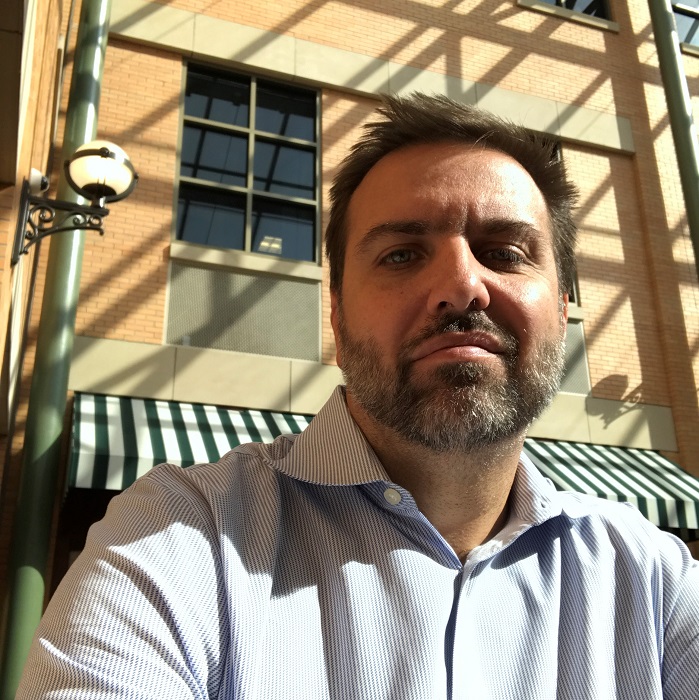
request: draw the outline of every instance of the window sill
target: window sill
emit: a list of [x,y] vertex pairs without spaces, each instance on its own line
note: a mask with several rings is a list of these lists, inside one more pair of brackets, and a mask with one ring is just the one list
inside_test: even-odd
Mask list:
[[699,57],[699,47],[692,44],[682,42],[680,45],[681,52],[684,54],[689,55],[696,57]]
[[585,315],[582,307],[576,304],[571,303],[568,307],[568,320],[576,321],[580,321],[584,320]]
[[218,248],[194,244],[176,240],[171,242],[170,253],[170,259],[189,262],[212,267],[221,267],[233,270],[251,271],[294,279],[305,279],[318,282],[322,281],[323,271],[319,265],[313,263],[280,259],[260,254],[247,253],[242,251]]
[[618,23],[610,20],[597,17],[570,10],[543,2],[540,0],[517,0],[517,5],[529,9],[575,22],[588,26],[618,33],[620,28]]

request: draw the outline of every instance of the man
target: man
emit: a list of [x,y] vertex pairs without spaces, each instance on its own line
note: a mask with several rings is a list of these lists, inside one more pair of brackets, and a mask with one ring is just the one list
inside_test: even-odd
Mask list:
[[335,180],[326,245],[331,270],[332,322],[345,381],[302,435],[238,448],[217,463],[190,468],[158,467],[112,503],[104,521],[93,527],[86,549],[55,595],[35,640],[18,698],[238,698],[268,700],[279,698],[495,698],[693,698],[699,695],[699,570],[682,543],[658,531],[630,507],[556,491],[521,453],[526,430],[554,396],[560,376],[575,232],[570,213],[576,194],[547,143],[489,115],[442,98],[385,98],[382,115],[344,162]]

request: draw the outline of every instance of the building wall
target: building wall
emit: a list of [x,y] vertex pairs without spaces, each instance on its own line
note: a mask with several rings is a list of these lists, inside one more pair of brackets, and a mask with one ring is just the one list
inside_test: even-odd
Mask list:
[[[670,157],[669,177],[650,179],[637,154],[653,139],[670,138],[666,128],[654,138],[646,113],[665,104],[646,29],[649,21],[642,2],[617,9],[616,24],[589,26],[507,2],[481,3],[464,10],[414,5],[404,16],[396,17],[392,7],[350,9],[334,4],[315,5],[284,3],[283,7],[255,8],[222,2],[200,14],[192,3],[163,4],[126,0],[116,13],[104,84],[104,100],[119,106],[99,124],[101,132],[126,147],[135,162],[155,167],[161,189],[143,196],[154,175],[145,170],[133,200],[113,208],[107,240],[88,240],[78,335],[160,344],[174,194],[170,184],[175,172],[183,62],[196,60],[318,87],[322,90],[322,185],[325,204],[331,175],[383,89],[444,88],[449,93],[563,138],[563,154],[582,190],[581,209],[580,286],[593,398],[617,403],[604,417],[607,442],[678,450],[673,437],[662,444],[635,442],[625,423],[615,431],[614,413],[626,414],[628,406],[663,408],[669,417],[675,395],[687,410],[692,402],[683,379],[674,380],[668,362],[686,338],[668,320],[653,291],[658,254],[646,218],[671,205],[667,216],[681,217],[682,201],[665,200],[668,180],[678,192],[676,166]],[[332,365],[334,353],[327,287],[323,287],[322,359]],[[148,255],[134,261],[132,244],[143,236],[154,242]],[[663,343],[665,332],[674,332],[671,354]],[[138,213],[141,206],[149,206],[150,225]],[[144,227],[136,235],[126,217]],[[127,259],[114,259],[114,252],[123,250]],[[587,406],[578,401],[578,410],[589,413]]]
[[585,315],[585,331],[593,396],[604,399],[623,400],[639,400],[648,404],[670,405],[663,349],[658,333],[659,319],[654,300],[654,291],[650,269],[650,257],[644,244],[644,230],[635,178],[634,157],[597,151],[578,146],[565,146],[564,159],[575,182],[579,183],[581,195],[577,218],[579,226],[578,266],[581,302]]
[[[64,30],[62,26],[69,8],[60,0],[34,0],[30,2],[11,2],[3,7],[1,26],[11,18],[14,35],[0,34],[3,58],[3,75],[0,79],[3,97],[9,104],[4,107],[16,115],[16,123],[3,125],[3,138],[12,141],[17,148],[3,148],[3,158],[15,158],[11,170],[17,174],[13,182],[0,183],[0,351],[4,354],[0,382],[0,530],[0,594],[4,594],[6,568],[19,481],[21,449],[23,438],[29,380],[33,363],[33,346],[23,355],[25,330],[31,338],[32,329],[26,326],[30,304],[40,305],[43,277],[42,259],[34,248],[15,266],[10,265],[22,182],[33,167],[46,174],[50,164],[52,135],[56,116],[56,91],[60,82]],[[5,90],[7,79],[22,66],[19,92]],[[20,53],[9,57],[5,53],[9,48]]]
[[[98,136],[117,142],[128,152],[141,177],[137,188],[128,200],[112,205],[104,237],[89,235],[86,241],[71,388],[285,410],[314,410],[336,381],[326,265],[322,265],[322,364],[167,346],[165,342],[184,64],[190,60],[316,88],[321,92],[321,181],[323,226],[327,220],[327,191],[337,166],[372,111],[381,91],[436,90],[507,116],[561,140],[564,159],[581,190],[579,265],[580,305],[574,312],[583,318],[592,391],[587,395],[558,397],[556,406],[535,428],[535,435],[660,449],[699,476],[699,443],[697,395],[699,320],[696,271],[646,0],[612,1],[612,22],[596,22],[528,0],[484,0],[459,4],[374,2],[349,4],[289,0],[277,3],[120,0],[115,4],[103,84]],[[691,88],[699,81],[699,56],[684,57]],[[0,231],[12,217],[2,218],[6,194],[0,191]],[[274,380],[284,384],[285,391],[267,391]],[[21,431],[13,443],[14,452],[21,446]],[[31,347],[25,369],[31,371]],[[287,393],[282,406],[277,395]]]

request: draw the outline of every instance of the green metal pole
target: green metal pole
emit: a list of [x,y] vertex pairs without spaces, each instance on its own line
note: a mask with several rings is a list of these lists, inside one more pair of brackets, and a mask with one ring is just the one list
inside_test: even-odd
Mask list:
[[690,236],[693,247],[696,267],[699,275],[699,149],[695,124],[673,12],[670,0],[649,0],[649,7],[658,56],[659,64],[668,106],[669,119],[677,157],[680,177],[684,198]]
[[[29,400],[20,488],[13,534],[9,576],[9,595],[0,691],[2,700],[13,700],[32,639],[42,613],[46,587],[44,579],[47,567],[53,510],[60,466],[61,439],[67,402],[67,391],[82,263],[84,231],[58,233],[51,241],[38,334],[34,369]],[[75,52],[61,163],[70,156],[78,146],[95,139],[102,76],[108,34],[111,0],[83,0]],[[60,176],[57,198],[70,201],[82,201]]]

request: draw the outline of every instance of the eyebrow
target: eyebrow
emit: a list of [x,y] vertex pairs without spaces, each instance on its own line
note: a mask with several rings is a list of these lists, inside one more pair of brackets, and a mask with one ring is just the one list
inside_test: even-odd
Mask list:
[[[422,236],[432,233],[439,233],[452,228],[464,230],[468,227],[463,223],[454,224],[453,222],[436,225],[432,223],[420,220],[399,220],[385,222],[372,227],[367,231],[355,247],[356,253],[364,253],[373,244],[382,238],[402,234],[412,236]],[[503,219],[490,219],[479,224],[478,229],[487,236],[505,232],[514,233],[524,238],[540,237],[543,233],[537,226],[522,220],[501,218]]]
[[360,241],[356,244],[355,249],[357,253],[364,253],[374,243],[382,238],[402,234],[417,236],[425,235],[436,229],[446,228],[442,226],[437,227],[424,221],[416,220],[399,220],[385,222],[372,227],[366,232]]
[[480,230],[486,235],[493,235],[498,233],[509,232],[515,233],[527,238],[538,237],[542,236],[545,232],[535,225],[525,221],[513,219],[493,219],[484,222],[479,226]]

